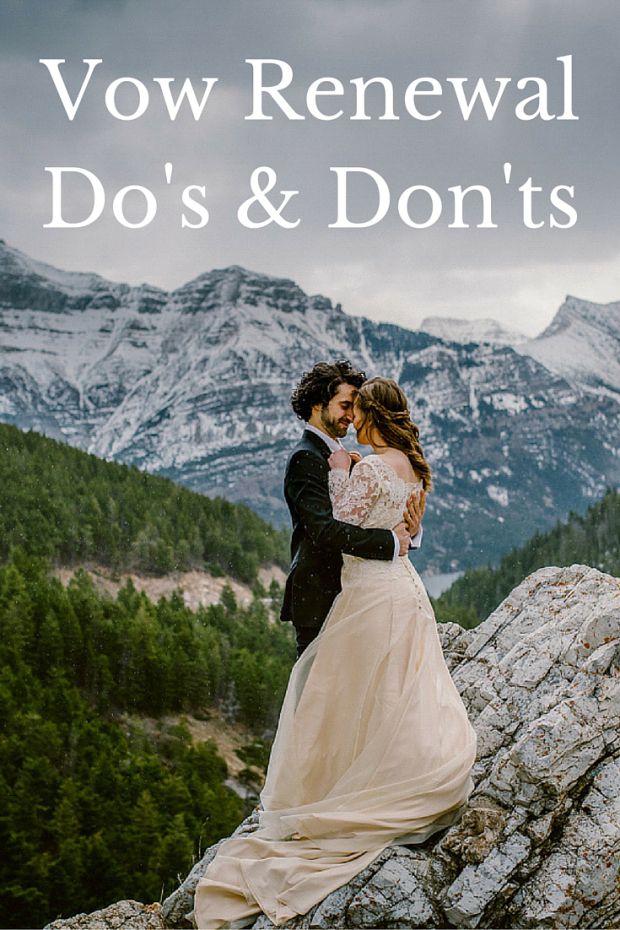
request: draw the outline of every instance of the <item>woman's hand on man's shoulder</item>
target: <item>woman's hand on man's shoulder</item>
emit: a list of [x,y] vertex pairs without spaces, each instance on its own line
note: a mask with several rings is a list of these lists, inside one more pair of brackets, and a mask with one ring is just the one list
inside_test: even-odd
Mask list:
[[353,459],[351,455],[356,455],[356,453],[351,454],[344,449],[339,449],[333,452],[332,452],[327,461],[332,470],[343,470],[348,473],[353,462],[360,459]]

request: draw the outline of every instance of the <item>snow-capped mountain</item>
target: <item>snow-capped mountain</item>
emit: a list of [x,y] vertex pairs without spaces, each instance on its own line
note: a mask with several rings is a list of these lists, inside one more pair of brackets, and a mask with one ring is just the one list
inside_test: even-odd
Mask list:
[[449,570],[490,560],[572,510],[582,510],[620,478],[620,406],[613,398],[594,394],[566,381],[534,358],[503,344],[447,341],[422,332],[351,316],[324,296],[307,296],[294,282],[248,271],[238,266],[207,272],[170,293],[145,285],[135,287],[109,282],[94,274],[64,273],[0,244],[0,419],[54,436],[100,456],[130,463],[169,477],[196,490],[242,500],[267,517],[284,523],[288,520],[281,489],[285,460],[301,429],[289,406],[290,391],[302,372],[319,359],[348,357],[367,372],[396,378],[406,389],[437,484],[428,502],[424,548],[415,563],[430,570]]
[[470,320],[445,317],[426,317],[417,329],[446,341],[463,343],[478,342],[486,342],[498,345],[516,346],[527,341],[527,336],[519,331],[503,327],[497,320],[483,318]]
[[569,295],[548,327],[536,338],[519,345],[519,351],[527,354],[570,382],[584,389],[602,395],[608,395],[620,400],[620,301],[603,304],[588,302]]

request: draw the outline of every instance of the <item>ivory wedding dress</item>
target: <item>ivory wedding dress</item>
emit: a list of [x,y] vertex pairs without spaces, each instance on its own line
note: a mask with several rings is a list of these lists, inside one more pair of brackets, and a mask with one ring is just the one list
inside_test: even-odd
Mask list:
[[[199,930],[249,926],[261,910],[277,925],[307,911],[370,864],[390,844],[417,844],[460,818],[473,787],[470,771],[476,756],[476,736],[444,659],[433,612],[420,578],[406,556],[390,562],[343,556],[342,589],[316,638],[297,661],[291,673],[270,758],[256,831],[225,840],[197,885],[193,913]],[[392,528],[401,521],[405,502],[414,485],[403,481],[381,455],[368,455],[349,474],[333,470],[328,477],[335,518],[366,527]]]

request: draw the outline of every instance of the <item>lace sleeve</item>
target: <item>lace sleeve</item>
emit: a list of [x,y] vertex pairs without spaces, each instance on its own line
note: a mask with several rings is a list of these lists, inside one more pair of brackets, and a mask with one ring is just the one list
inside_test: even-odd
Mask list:
[[376,473],[372,466],[362,460],[355,466],[350,474],[342,469],[331,470],[328,479],[334,517],[338,520],[357,525],[361,524],[379,495],[380,487]]

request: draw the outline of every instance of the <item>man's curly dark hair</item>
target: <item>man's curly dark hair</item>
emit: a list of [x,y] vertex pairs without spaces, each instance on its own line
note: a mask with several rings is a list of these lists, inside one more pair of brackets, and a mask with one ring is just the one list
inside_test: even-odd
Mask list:
[[312,407],[318,404],[326,406],[333,397],[341,384],[346,383],[359,389],[366,380],[366,376],[364,372],[354,368],[348,360],[342,359],[332,363],[324,362],[319,362],[308,372],[304,373],[300,381],[294,389],[291,396],[291,403],[294,411],[298,418],[307,422],[312,414]]

